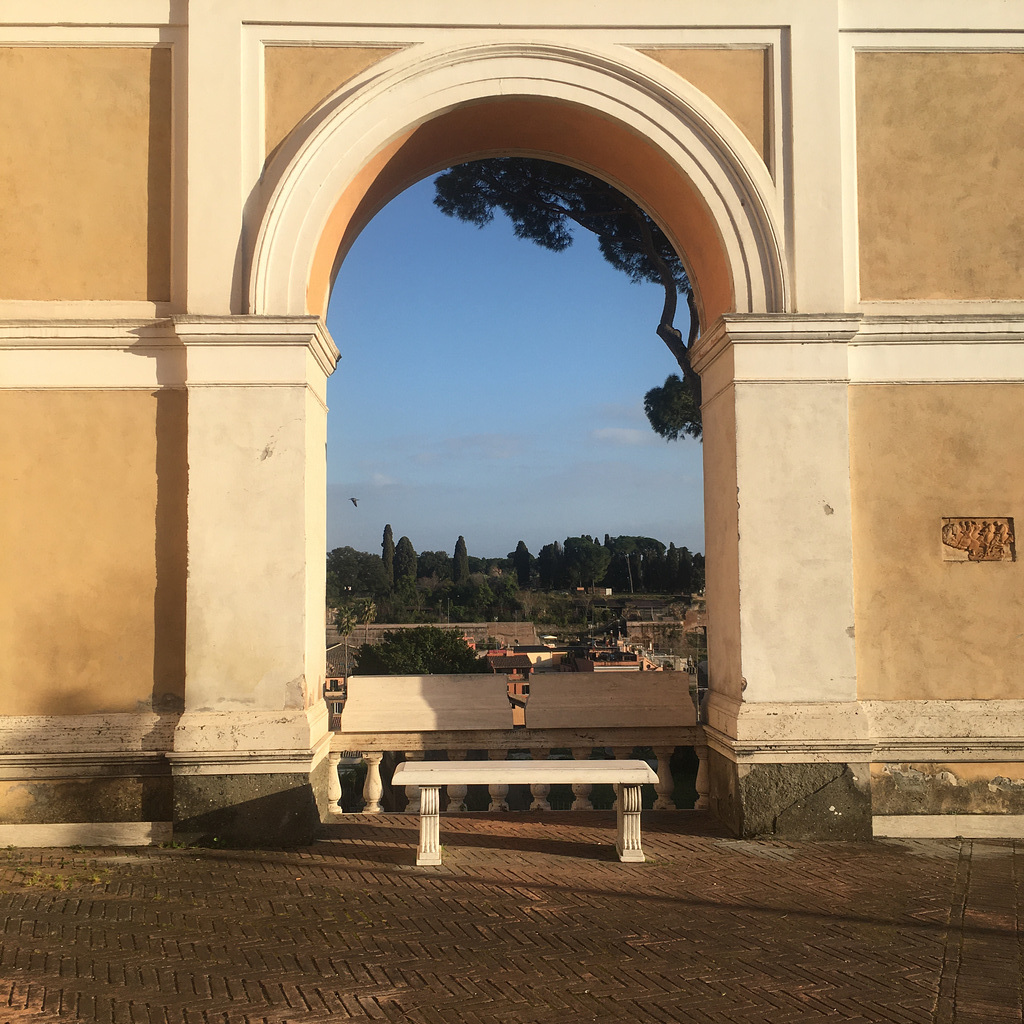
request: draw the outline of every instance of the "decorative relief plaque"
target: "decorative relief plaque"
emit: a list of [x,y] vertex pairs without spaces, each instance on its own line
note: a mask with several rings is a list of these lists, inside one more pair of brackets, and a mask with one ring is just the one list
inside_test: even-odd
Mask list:
[[941,536],[944,561],[1016,561],[1014,521],[1009,517],[947,517],[942,520]]

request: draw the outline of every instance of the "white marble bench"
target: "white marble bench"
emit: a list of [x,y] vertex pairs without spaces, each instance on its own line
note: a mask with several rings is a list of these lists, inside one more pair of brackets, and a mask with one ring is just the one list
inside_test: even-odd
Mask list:
[[440,786],[452,785],[543,783],[592,784],[609,783],[615,787],[617,798],[617,829],[616,848],[621,862],[641,862],[645,860],[641,845],[640,822],[642,783],[657,783],[659,777],[643,760],[508,760],[468,761],[426,761],[404,762],[395,769],[393,784],[420,787],[420,843],[416,861],[417,865],[437,865],[441,863],[439,835]]

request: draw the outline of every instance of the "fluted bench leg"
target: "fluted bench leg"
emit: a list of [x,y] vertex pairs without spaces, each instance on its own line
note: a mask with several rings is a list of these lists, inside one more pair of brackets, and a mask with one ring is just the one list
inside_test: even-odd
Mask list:
[[644,862],[645,858],[641,846],[641,831],[640,822],[642,802],[641,786],[618,784],[616,788],[617,796],[617,833],[616,848],[621,862]]
[[441,864],[441,855],[439,839],[439,816],[440,802],[438,786],[421,786],[420,791],[420,840],[416,863],[420,866]]

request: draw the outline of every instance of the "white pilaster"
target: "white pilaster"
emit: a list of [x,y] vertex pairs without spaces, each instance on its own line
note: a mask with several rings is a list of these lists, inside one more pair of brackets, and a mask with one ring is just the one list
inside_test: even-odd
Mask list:
[[[174,325],[186,351],[188,399],[188,558],[185,711],[174,739],[177,757],[214,758],[216,749],[259,751],[311,750],[320,746],[327,726],[316,713],[324,675],[323,612],[325,529],[325,385],[338,355],[322,323],[315,318],[181,318]],[[234,771],[246,773],[244,758]]]
[[241,312],[241,269],[239,254],[245,187],[242,178],[243,85],[242,80],[242,4],[237,0],[188,0],[188,35],[187,272],[187,310],[192,314],[221,315]]
[[[724,475],[735,488],[735,506],[730,509],[724,498],[707,516],[708,549],[721,553],[707,587],[711,644],[733,648],[725,652],[712,650],[711,687],[744,703],[766,701],[845,701],[856,700],[848,411],[848,344],[859,323],[852,317],[775,317],[739,316],[722,318],[702,339],[698,365],[703,378],[705,407],[718,417],[726,409],[733,429],[719,434],[713,458],[706,454],[709,493],[716,493],[716,479]],[[724,441],[734,444],[733,452],[725,451]]]

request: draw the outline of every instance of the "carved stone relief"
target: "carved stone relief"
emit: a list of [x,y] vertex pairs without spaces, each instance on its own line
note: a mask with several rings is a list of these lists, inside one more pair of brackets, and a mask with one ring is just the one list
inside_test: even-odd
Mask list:
[[1016,557],[1013,519],[1009,517],[947,517],[942,520],[941,534],[943,558],[948,561],[1015,561]]

